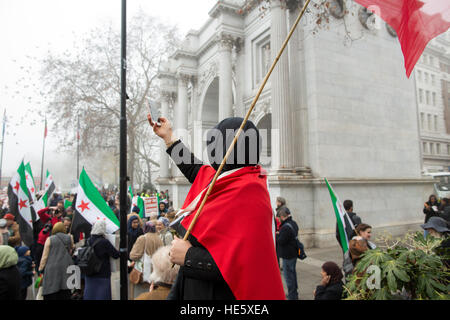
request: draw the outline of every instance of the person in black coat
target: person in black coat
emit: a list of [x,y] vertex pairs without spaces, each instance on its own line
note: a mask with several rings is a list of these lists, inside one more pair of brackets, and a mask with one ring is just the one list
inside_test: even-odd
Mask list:
[[[190,234],[187,242],[177,238],[172,242],[171,257],[171,262],[180,265],[180,270],[167,300],[235,300],[234,295],[224,279],[217,265],[208,250],[198,242],[196,238]],[[167,152],[172,158],[180,170],[190,183],[193,183],[200,169],[204,164],[192,154],[188,148],[178,139],[174,139],[169,121],[163,117],[158,120],[163,125],[159,128],[152,120],[150,115],[148,115],[149,122],[155,133],[165,141],[167,148]],[[245,147],[245,161],[241,162],[237,161],[237,152],[234,153],[234,159],[230,158],[225,165],[222,172],[257,164],[261,148],[258,143],[256,160],[249,156],[247,145]],[[237,130],[243,120],[239,118],[228,118],[219,123],[214,129],[219,130],[226,138],[226,129],[232,129]],[[214,159],[210,159],[211,166],[217,170],[230,142],[223,138],[223,155],[214,155]],[[170,226],[183,238],[187,230],[180,224],[181,220],[175,220]],[[248,122],[243,132],[249,129],[257,130],[253,123]],[[215,141],[208,138],[208,146]],[[257,163],[249,163],[254,160]],[[263,282],[269,279],[262,279]]]
[[[343,203],[344,208],[348,214],[343,217],[346,221],[346,225],[350,225],[348,219],[349,217],[352,222],[355,228],[360,224],[363,223],[361,219],[357,214],[353,212],[353,204],[352,200],[345,200]],[[352,229],[346,228],[347,239],[350,240],[356,235],[355,231]],[[336,238],[342,249],[342,247],[339,230],[337,223],[336,224]]]
[[343,278],[343,274],[341,270],[337,264],[331,261],[323,264],[321,272],[322,278],[321,284],[316,288],[313,294],[315,300],[341,300],[343,292],[343,284],[342,280]]
[[6,245],[1,245],[0,248],[0,301],[11,300],[20,300],[21,296],[21,289],[20,291],[21,279],[19,269],[17,268],[18,256],[14,248]]
[[430,194],[429,199],[424,205],[423,213],[425,214],[425,219],[424,223],[427,223],[430,218],[434,216],[438,216],[439,213],[440,203],[435,195],[431,195]]
[[289,211],[285,209],[281,209],[278,214],[281,221],[281,226],[276,238],[278,256],[282,259],[283,271],[283,275],[285,279],[288,291],[287,298],[289,300],[298,300],[298,289],[296,268],[296,264],[298,256],[298,249],[296,239],[298,234],[299,228],[296,222],[292,218]]
[[94,253],[101,261],[101,266],[98,272],[85,277],[84,300],[111,300],[112,296],[111,289],[111,269],[110,258],[117,259],[120,257],[120,253],[115,248],[108,239],[105,238],[106,232],[106,225],[105,221],[100,220],[93,225],[91,236],[88,240],[88,244],[94,247]]
[[30,255],[31,253],[30,249],[24,245],[20,247],[15,247],[19,258],[18,259],[17,267],[18,267],[21,277],[21,300],[26,300],[28,286],[32,285],[32,278],[34,273],[33,270],[33,261]]

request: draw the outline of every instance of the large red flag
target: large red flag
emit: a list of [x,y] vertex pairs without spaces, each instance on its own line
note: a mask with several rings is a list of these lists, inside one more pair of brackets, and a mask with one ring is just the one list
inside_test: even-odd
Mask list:
[[400,42],[404,57],[407,77],[409,77],[415,65],[429,41],[440,34],[448,30],[450,26],[450,0],[354,0],[358,3],[379,15],[385,21],[396,31]]
[[[216,183],[192,231],[192,235],[209,251],[224,278],[237,300],[284,300],[285,296],[277,260],[274,239],[274,218],[267,186],[267,177],[261,173],[261,166],[243,167],[235,172],[225,172],[222,177]],[[210,166],[205,165],[200,170],[190,190],[182,208],[189,208],[194,210],[181,223],[187,230],[205,194],[205,189],[211,181],[216,171]]]

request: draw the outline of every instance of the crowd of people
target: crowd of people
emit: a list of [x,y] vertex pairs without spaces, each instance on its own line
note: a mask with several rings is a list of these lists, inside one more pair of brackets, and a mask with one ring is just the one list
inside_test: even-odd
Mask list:
[[[93,224],[91,229],[82,233],[73,231],[71,227],[75,209],[76,195],[68,194],[64,196],[55,192],[48,202],[49,206],[38,211],[39,221],[39,229],[33,231],[37,234],[31,248],[23,245],[17,219],[10,211],[7,204],[0,200],[0,300],[25,300],[29,294],[29,288],[33,285],[39,290],[35,299],[54,300],[84,299],[89,300],[108,300],[112,299],[111,286],[111,259],[119,259],[119,252],[107,237],[105,221],[99,221]],[[170,263],[167,254],[175,233],[169,230],[169,224],[176,217],[170,201],[168,191],[159,192],[159,207],[157,212],[150,213],[149,217],[141,218],[138,206],[131,208],[131,199],[128,195],[127,211],[131,212],[127,216],[128,255],[130,279],[131,283],[135,265],[141,263],[144,257],[150,259],[140,271],[145,274],[144,281],[142,275],[134,284],[139,285],[147,285],[147,293],[139,295],[139,299],[165,298],[161,295],[168,290],[173,282],[178,268],[164,268]],[[69,275],[68,268],[78,264],[78,253],[85,247],[91,247],[97,259],[95,273],[81,274],[80,288],[68,288]],[[118,218],[120,205],[119,195],[116,191],[99,190],[105,201]],[[139,193],[145,198],[155,194],[147,191]]]
[[[40,281],[42,300],[53,300],[83,299],[88,300],[110,300],[112,296],[111,289],[111,259],[119,259],[120,253],[106,237],[106,225],[104,221],[99,221],[94,224],[89,234],[76,234],[71,231],[74,207],[64,207],[65,199],[74,202],[74,196],[66,196],[64,200],[59,194],[54,194],[50,201],[50,206],[37,212],[43,226],[32,249],[22,244],[18,223],[5,204],[0,203],[0,300],[11,299],[25,300],[35,277]],[[127,216],[129,275],[130,282],[134,288],[139,288],[137,294],[132,290],[133,299],[141,300],[163,300],[167,298],[179,272],[180,266],[172,267],[169,256],[171,243],[178,234],[168,226],[175,219],[175,211],[169,204],[167,193],[162,192],[158,212],[152,212],[148,218],[140,218],[138,207],[134,207]],[[298,257],[298,243],[299,225],[294,220],[284,198],[278,197],[276,203],[276,249],[279,266],[287,288],[286,299],[295,300],[299,298],[296,266]],[[424,205],[423,212],[425,216],[423,227],[424,235],[447,239],[444,245],[449,246],[449,229],[450,199],[444,198],[439,201],[435,195],[431,195]],[[355,229],[348,230],[349,248],[352,265],[356,266],[365,251],[375,249],[376,245],[371,241],[372,227],[364,222],[353,210],[353,202],[345,199],[343,206]],[[320,272],[322,280],[313,293],[314,300],[338,300],[344,297],[344,282],[346,276],[336,262],[328,261],[322,265]],[[67,287],[68,267],[77,263],[77,249],[83,248],[79,244],[92,247],[98,260],[99,266],[94,274],[82,275],[80,289],[71,289]],[[102,195],[116,215],[120,206],[118,195],[110,192]],[[339,231],[335,230],[337,241],[341,244]]]

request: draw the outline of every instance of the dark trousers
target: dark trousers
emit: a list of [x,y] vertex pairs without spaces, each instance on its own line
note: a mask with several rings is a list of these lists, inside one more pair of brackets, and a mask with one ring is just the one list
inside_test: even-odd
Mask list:
[[288,290],[287,299],[290,300],[298,300],[298,287],[297,280],[296,267],[297,257],[291,259],[287,259],[283,258],[283,275],[285,279],[287,288]]
[[46,295],[43,296],[43,299],[46,300],[70,300],[71,296],[71,291],[69,290],[61,290],[57,292],[52,294]]
[[21,288],[20,296],[20,300],[26,300],[28,288]]

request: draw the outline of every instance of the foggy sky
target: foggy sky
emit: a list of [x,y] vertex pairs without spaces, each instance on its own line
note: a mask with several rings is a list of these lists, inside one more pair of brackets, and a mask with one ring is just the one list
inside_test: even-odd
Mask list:
[[[38,84],[38,73],[40,66],[30,62],[32,57],[41,60],[48,51],[59,53],[72,49],[74,42],[78,41],[90,30],[97,26],[101,26],[111,21],[120,31],[121,0],[0,0],[0,38],[2,42],[0,53],[0,120],[2,121],[5,107],[8,119],[3,156],[2,177],[11,176],[24,157],[26,162],[30,161],[35,178],[40,175],[44,124],[37,115],[37,111],[45,109],[45,99],[39,95],[39,87],[33,89],[32,84]],[[198,29],[208,19],[208,12],[213,6],[216,0],[197,0],[193,1],[179,0],[158,1],[154,0],[128,0],[127,5],[128,20],[140,7],[147,14],[160,17],[166,22],[178,25],[183,36],[191,29]],[[57,150],[55,133],[51,130],[53,122],[48,120],[49,133],[46,141],[45,162],[45,169],[49,169],[59,186],[67,187],[69,183],[76,179],[76,150],[63,154]],[[33,127],[31,122],[39,120]],[[27,114],[29,107],[34,111]]]

